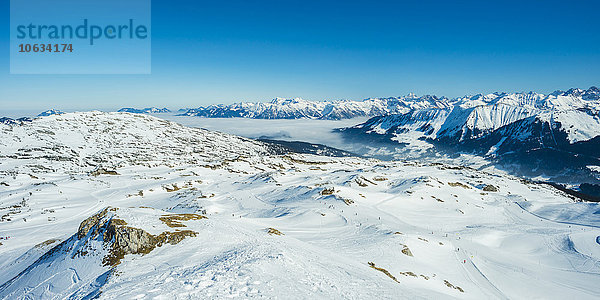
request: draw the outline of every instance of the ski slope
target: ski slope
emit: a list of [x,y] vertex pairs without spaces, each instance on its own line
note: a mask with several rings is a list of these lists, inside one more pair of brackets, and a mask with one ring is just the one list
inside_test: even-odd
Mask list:
[[[459,166],[354,158],[338,158],[296,154],[273,155],[266,144],[226,134],[190,128],[148,116],[119,113],[86,112],[43,117],[21,126],[0,125],[0,299],[52,299],[97,297],[104,299],[272,298],[285,299],[437,299],[441,298],[480,299],[564,298],[595,299],[600,292],[600,217],[598,204],[577,202],[554,188],[503,175],[482,172]],[[155,236],[185,231],[193,232],[175,243],[163,243],[144,253],[127,254],[114,265],[104,263],[117,242],[100,233],[109,221],[119,219],[129,229]],[[164,220],[186,214],[202,215],[174,224]],[[93,227],[85,226],[108,207],[108,211]]]

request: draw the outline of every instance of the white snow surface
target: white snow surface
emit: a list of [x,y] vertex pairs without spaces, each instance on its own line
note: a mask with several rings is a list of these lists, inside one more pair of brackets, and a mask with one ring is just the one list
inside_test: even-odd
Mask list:
[[[483,172],[464,167],[410,162],[384,162],[372,159],[323,157],[297,154],[271,155],[268,146],[252,140],[206,130],[189,128],[150,116],[125,113],[86,112],[47,116],[20,126],[0,125],[0,299],[78,299],[96,295],[101,299],[206,299],[229,298],[326,299],[432,299],[449,298],[472,299],[596,299],[600,293],[600,205],[578,202],[552,187],[530,183],[510,176]],[[185,221],[185,227],[198,233],[175,245],[165,244],[144,255],[129,254],[114,268],[101,264],[107,249],[99,242],[87,256],[65,251],[41,260],[42,255],[62,242],[73,251],[86,240],[74,236],[83,220],[108,206],[118,208],[117,214],[131,226],[156,234],[170,229],[157,218],[170,213],[195,213],[205,215],[207,219]],[[99,168],[118,172],[114,175],[91,173]],[[267,228],[278,229],[283,235],[269,235]]]

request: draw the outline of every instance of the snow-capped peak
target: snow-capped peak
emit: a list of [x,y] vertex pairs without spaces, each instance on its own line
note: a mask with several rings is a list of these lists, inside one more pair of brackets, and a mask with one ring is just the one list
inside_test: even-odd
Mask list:
[[59,110],[54,109],[50,109],[48,110],[47,110],[38,114],[38,117],[50,116],[51,115],[61,114],[65,113]]

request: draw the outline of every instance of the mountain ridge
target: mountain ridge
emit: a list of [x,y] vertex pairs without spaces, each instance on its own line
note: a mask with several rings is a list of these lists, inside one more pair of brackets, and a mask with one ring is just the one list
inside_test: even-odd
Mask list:
[[600,91],[597,87],[593,86],[586,90],[572,88],[566,91],[556,91],[547,95],[533,92],[523,92],[509,93],[501,92],[451,98],[432,95],[417,96],[411,93],[405,96],[381,98],[367,98],[359,101],[351,100],[319,101],[311,101],[298,98],[289,99],[283,98],[276,98],[268,102],[241,102],[230,104],[216,104],[189,109],[179,116],[194,116],[214,118],[229,118],[234,117],[264,119],[322,119],[335,120],[358,117],[370,117],[386,115],[407,113],[411,110],[434,108],[445,109],[457,106],[466,108],[497,103],[518,106],[524,106],[530,109],[551,110],[582,108],[592,108],[600,111],[600,104],[594,102],[600,100]]
[[[401,114],[374,117],[361,124],[338,130],[350,138],[360,138],[364,141],[375,140],[393,145],[411,144],[415,141],[429,145],[450,155],[462,153],[473,153],[496,162],[501,162],[519,170],[518,174],[527,176],[560,177],[560,182],[574,182],[579,181],[600,184],[600,175],[593,171],[594,166],[600,165],[600,96],[598,88],[593,87],[587,90],[573,89],[548,95],[542,95],[533,93],[476,95],[467,99],[459,99],[452,108],[436,109],[417,109]],[[571,179],[573,172],[580,174]]]

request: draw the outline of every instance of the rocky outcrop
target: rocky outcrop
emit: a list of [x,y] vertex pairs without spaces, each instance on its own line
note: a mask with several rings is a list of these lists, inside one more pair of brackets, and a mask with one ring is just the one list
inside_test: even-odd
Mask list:
[[91,176],[108,175],[119,175],[116,171],[112,170],[108,170],[100,167],[95,170],[91,172],[90,173]]
[[483,191],[490,192],[498,192],[498,188],[496,186],[488,184],[483,187]]
[[[5,299],[21,298],[32,299],[94,299],[102,293],[102,288],[116,272],[116,267],[127,254],[145,255],[153,250],[166,244],[176,245],[186,238],[196,236],[196,231],[184,230],[189,222],[204,219],[204,216],[195,214],[169,214],[162,211],[149,208],[123,208],[107,207],[81,222],[78,231],[62,243],[55,239],[49,240],[35,246],[34,249],[42,249],[46,252],[16,276],[0,286],[0,298]],[[25,297],[13,296],[21,292]],[[144,228],[153,228],[150,233]],[[171,227],[166,221],[172,222]],[[138,221],[143,217],[143,222]]]
[[[175,231],[166,231],[156,235],[151,234],[143,229],[128,226],[127,222],[117,217],[117,208],[108,207],[85,220],[81,224],[77,233],[77,238],[85,240],[96,240],[100,239],[104,244],[108,251],[108,255],[104,256],[103,263],[106,266],[113,266],[118,265],[123,257],[128,254],[146,254],[150,252],[154,249],[168,243],[174,245],[180,242],[187,237],[192,237],[197,235],[196,231],[175,229]],[[175,214],[171,215],[162,215],[159,219],[169,227],[174,227],[164,220],[176,222],[178,227],[187,227],[179,221],[192,220],[199,220],[207,217],[194,214]],[[87,254],[87,250],[79,251],[80,256]]]
[[[79,227],[77,234],[77,238],[81,239],[87,236],[93,228],[95,229],[92,235],[97,237],[98,233],[99,226],[97,226],[100,222],[107,214],[111,208],[108,207],[95,214],[82,222]],[[112,209],[112,211],[116,211],[116,209]]]

